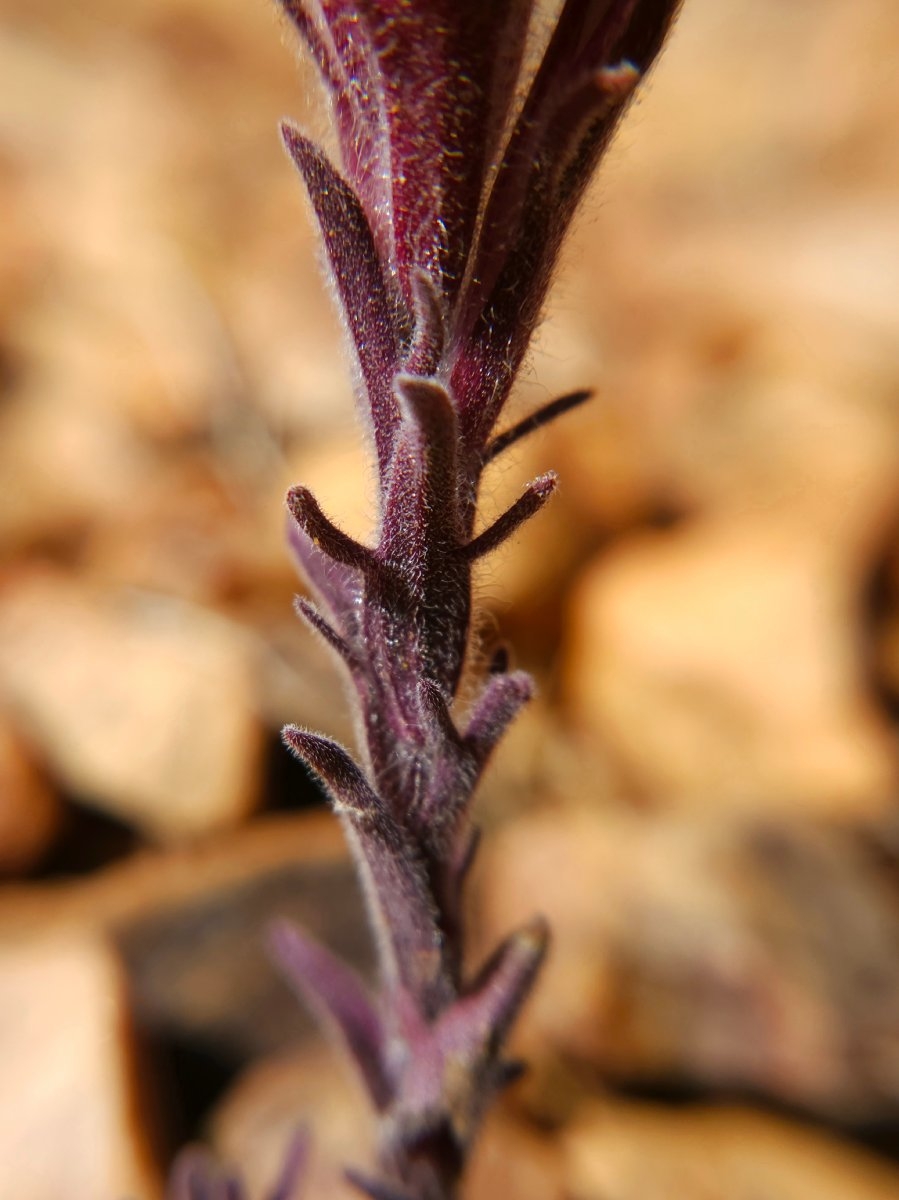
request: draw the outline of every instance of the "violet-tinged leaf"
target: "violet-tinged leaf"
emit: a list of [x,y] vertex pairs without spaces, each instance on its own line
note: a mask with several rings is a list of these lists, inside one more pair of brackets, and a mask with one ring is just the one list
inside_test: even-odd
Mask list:
[[456,414],[451,398],[444,385],[436,379],[403,374],[399,374],[395,382],[397,394],[404,418],[415,426],[421,435],[420,443],[426,463],[425,482],[431,499],[442,501],[444,507],[451,511],[458,480],[457,458],[458,432]]
[[276,0],[301,34],[322,77],[330,98],[343,93],[347,87],[346,70],[334,45],[324,17],[322,6],[317,0]]
[[[638,76],[634,68],[626,64],[587,72],[568,81],[546,101],[545,111],[529,114],[527,103],[513,134],[510,147],[489,200],[482,243],[478,247],[474,277],[479,285],[466,298],[466,320],[472,321],[466,343],[457,358],[452,377],[453,388],[470,389],[462,394],[480,397],[476,403],[461,406],[466,444],[473,450],[484,444],[500,413],[538,321],[563,238],[598,159],[613,132]],[[494,239],[485,238],[494,207],[501,231]],[[505,211],[507,189],[513,213]]]
[[[439,846],[441,867],[435,874],[434,889],[447,942],[447,957],[448,970],[457,993],[461,986],[463,976],[466,916],[463,892],[465,882],[476,857],[481,840],[481,830],[461,820],[453,837],[442,828],[430,828],[429,835],[430,844]],[[469,796],[453,796],[456,811],[466,809]]]
[[394,608],[403,607],[402,618],[405,622],[420,603],[420,587],[423,560],[427,550],[425,528],[427,517],[425,493],[427,461],[421,433],[415,424],[406,421],[402,423],[390,464],[383,503],[383,519],[380,532],[378,553],[382,562],[394,569],[394,573],[403,578],[402,594]]
[[412,578],[420,576],[425,555],[453,546],[459,537],[456,502],[457,473],[456,468],[456,413],[445,390],[436,380],[401,376],[395,384],[403,415],[402,430],[392,462],[384,503],[384,518],[378,551],[381,558]]
[[351,568],[344,566],[325,554],[291,516],[286,521],[288,547],[299,575],[311,589],[333,625],[349,638],[355,632],[357,625],[357,600],[362,591],[359,573]]
[[405,986],[426,1011],[445,999],[446,983],[443,972],[442,939],[433,900],[418,849],[394,819],[347,751],[333,740],[288,725],[283,732],[284,743],[320,778],[330,794],[335,811],[344,819],[347,835],[362,876],[372,922],[379,939],[388,984]]
[[421,266],[440,280],[445,296],[451,298],[460,284],[478,211],[489,156],[496,144],[514,96],[508,73],[516,71],[525,30],[520,23],[530,7],[517,0],[428,0],[428,4],[414,4],[404,0],[384,0],[356,9],[379,62],[389,134],[396,264],[408,304],[412,302],[411,273]]
[[591,176],[597,159],[607,145],[627,103],[640,81],[640,72],[631,62],[624,62],[591,70],[581,79],[574,81],[568,92],[560,101],[547,130],[546,139],[555,148],[551,161],[554,177],[546,191],[559,199],[554,237],[562,237],[567,223]]
[[[475,783],[477,768],[454,724],[443,690],[430,680],[423,680],[419,686],[429,739],[428,749],[431,761],[426,784],[409,813],[410,825],[436,862],[445,862],[449,852],[449,840],[455,831],[460,806],[467,806]],[[442,909],[452,902],[452,895],[440,896]]]
[[532,699],[534,692],[534,682],[526,672],[516,671],[511,673],[490,676],[470,714],[463,736],[463,745],[475,760],[479,771],[483,769],[489,756],[523,706]]
[[[480,429],[486,431],[495,422],[510,382],[519,367],[541,313],[545,297],[564,236],[600,156],[608,144],[640,76],[631,63],[596,68],[592,64],[557,87],[537,120],[528,120],[525,113],[520,120],[528,158],[527,177],[518,181],[522,189],[517,223],[508,222],[504,255],[493,290],[472,333],[471,354],[492,357],[502,354],[506,378],[479,416]],[[498,265],[496,250],[492,251],[493,262]]]
[[[454,406],[444,386],[435,379],[401,374],[396,381],[396,390],[406,429],[409,464],[405,480],[391,479],[386,505],[381,550],[385,557],[392,557],[392,539],[401,532],[393,527],[408,522],[407,509],[420,506],[421,535],[427,551],[444,554],[456,544],[460,534],[457,500],[458,477],[458,426]],[[405,558],[401,547],[397,547],[399,561]]]
[[460,316],[461,335],[452,374],[453,389],[463,398],[463,433],[470,448],[482,445],[498,415],[537,323],[561,242],[586,185],[612,135],[637,79],[650,68],[679,6],[678,0],[612,0],[584,5],[583,0],[566,0],[512,133],[487,201]]
[[333,111],[337,127],[343,167],[359,198],[368,220],[383,269],[388,270],[395,261],[392,215],[392,192],[389,135],[382,75],[366,24],[361,20],[357,0],[278,0],[307,43],[321,74]]
[[318,223],[363,381],[379,463],[384,470],[391,454],[398,415],[391,383],[400,359],[402,335],[396,297],[391,296],[377,253],[369,223],[356,194],[317,147],[296,128],[285,121],[282,126],[283,140],[305,183]]
[[295,611],[322,639],[338,656],[344,663],[351,667],[355,666],[355,657],[350,646],[325,619],[314,605],[306,597],[297,596],[294,603]]
[[545,922],[536,921],[507,938],[471,985],[435,1021],[403,1030],[409,1056],[397,1081],[397,1098],[390,1111],[390,1144],[414,1160],[428,1144],[439,1143],[445,1164],[451,1172],[460,1168],[475,1133],[483,1110],[494,1095],[503,1074],[499,1053],[513,1021],[525,999],[545,954],[548,935]]
[[362,822],[374,822],[382,819],[389,824],[391,819],[384,809],[383,801],[372,788],[362,771],[345,748],[336,741],[289,724],[283,731],[283,740],[311,769],[328,789],[335,811]]
[[610,55],[610,60],[625,59],[634,62],[644,76],[657,57],[681,6],[682,0],[636,0]]
[[489,462],[521,439],[589,400],[593,394],[591,390],[579,390],[562,396],[543,406],[508,429],[495,436],[485,449],[485,462]]
[[436,850],[444,850],[449,839],[459,838],[461,821],[469,808],[476,785],[494,748],[522,707],[533,696],[533,681],[524,671],[490,677],[469,718],[465,733],[460,737],[453,725],[453,735],[445,737],[440,753],[439,770],[435,769],[432,785],[419,816],[423,838]]
[[344,533],[325,516],[316,499],[309,489],[300,485],[296,485],[288,491],[286,502],[288,509],[296,522],[323,553],[339,564],[363,572],[376,569],[377,565],[373,551]]
[[384,565],[375,582],[377,589],[369,588],[363,601],[360,649],[364,654],[364,663],[357,680],[357,692],[365,725],[365,736],[373,784],[389,809],[400,820],[415,793],[412,775],[416,769],[417,757],[423,743],[417,685],[421,663],[416,628],[403,614],[409,588],[397,571]]
[[538,512],[549,499],[557,487],[558,479],[554,472],[550,472],[531,481],[517,501],[492,524],[463,548],[463,552],[466,558],[472,561],[482,557],[503,543],[527,520]]
[[[457,460],[458,435],[455,409],[445,388],[437,380],[401,375],[396,382],[403,416],[402,429],[391,465],[387,487],[378,556],[390,569],[395,593],[389,594],[390,579],[385,575],[381,593],[372,597],[389,619],[395,617],[413,637],[421,675],[436,681],[448,696],[456,689],[466,648],[470,598],[469,567],[465,557],[456,553],[465,531],[457,495],[459,475]],[[399,632],[391,634],[391,640],[399,645]],[[419,682],[412,680],[413,696]]]
[[559,14],[551,36],[508,141],[486,203],[463,309],[461,328],[466,336],[480,314],[484,314],[511,250],[521,234],[521,218],[534,184],[552,161],[556,149],[546,134],[562,96],[568,93],[573,78],[607,64],[609,59],[600,57],[598,42],[605,40],[607,54],[620,26],[623,13],[633,8],[633,0],[600,0],[586,4],[581,0],[566,0]]
[[549,930],[545,919],[536,918],[526,926],[512,934],[502,943],[465,993],[441,1019],[437,1036],[443,1046],[462,1052],[469,1051],[475,1056],[496,1053],[504,1041],[529,991],[546,953],[549,940]]
[[532,91],[533,97],[531,105],[545,102],[547,97],[569,81],[572,75],[587,66],[601,67],[611,61],[617,50],[619,42],[644,0],[569,0],[564,0],[549,42],[544,53]]
[[335,957],[331,952],[289,922],[281,921],[271,930],[270,943],[279,964],[294,988],[301,994],[320,1021],[335,1028],[343,1041],[370,1094],[373,1103],[378,1110],[384,1109],[391,1099],[391,1088],[384,1065],[384,1036],[379,1016],[364,984],[355,971]]

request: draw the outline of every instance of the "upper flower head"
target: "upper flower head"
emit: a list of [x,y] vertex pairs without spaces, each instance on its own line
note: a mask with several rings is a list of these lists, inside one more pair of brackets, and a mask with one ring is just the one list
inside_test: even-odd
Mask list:
[[529,78],[522,77],[523,49],[536,5],[530,0],[280,0],[305,38],[332,102],[341,157],[341,175],[290,126],[284,135],[312,193],[359,361],[381,459],[389,455],[398,416],[390,394],[398,371],[443,375],[462,418],[462,434],[473,449],[489,435],[536,324],[560,244],[585,187],[637,83],[654,60],[678,6],[678,0],[564,0],[539,65]]

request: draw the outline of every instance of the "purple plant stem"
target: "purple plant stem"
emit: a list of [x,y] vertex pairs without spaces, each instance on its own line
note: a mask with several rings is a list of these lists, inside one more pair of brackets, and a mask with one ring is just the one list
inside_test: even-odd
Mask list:
[[552,473],[532,481],[505,514],[476,534],[478,489],[484,466],[512,444],[588,398],[586,391],[565,396],[499,434],[495,428],[542,308],[561,243],[581,196],[640,78],[652,64],[675,15],[677,0],[564,0],[542,61],[529,81],[519,77],[532,0],[279,0],[306,42],[331,103],[341,160],[336,164],[289,123],[283,127],[284,142],[306,185],[339,308],[355,356],[357,398],[369,427],[378,473],[378,526],[369,545],[337,529],[305,486],[289,492],[290,542],[314,600],[299,600],[298,612],[334,651],[346,674],[358,728],[360,762],[331,739],[290,726],[284,739],[321,779],[343,824],[363,881],[381,969],[374,998],[352,972],[299,932],[280,926],[274,948],[294,986],[343,1038],[378,1113],[379,1151],[375,1167],[347,1172],[357,1189],[375,1200],[452,1200],[484,1110],[520,1069],[503,1054],[506,1037],[544,958],[548,934],[540,919],[508,937],[478,972],[468,970],[461,891],[478,843],[469,816],[473,792],[496,743],[534,689],[526,674],[509,672],[506,652],[495,654],[487,670],[467,664],[468,713],[460,711],[460,688],[471,646],[471,564],[503,543],[543,507],[557,485]]

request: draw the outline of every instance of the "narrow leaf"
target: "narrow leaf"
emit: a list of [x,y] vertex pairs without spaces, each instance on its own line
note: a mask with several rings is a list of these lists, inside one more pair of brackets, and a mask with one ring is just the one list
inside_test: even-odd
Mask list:
[[349,634],[357,626],[357,598],[361,593],[361,580],[358,572],[339,563],[327,556],[289,514],[285,523],[288,548],[298,573],[306,585],[310,587],[318,601],[331,621]]
[[411,275],[417,267],[431,272],[450,304],[460,284],[480,205],[485,174],[515,94],[506,71],[516,67],[528,23],[523,0],[432,0],[423,5],[401,0],[381,0],[376,4],[356,5],[360,22],[378,58],[389,142],[392,192],[391,216],[395,235],[395,263],[407,301],[412,304]]
[[472,561],[485,555],[503,543],[527,520],[538,512],[548,500],[556,489],[558,480],[555,473],[550,472],[532,481],[518,500],[500,517],[490,526],[465,546],[463,552],[466,558]]
[[521,670],[512,673],[491,676],[470,715],[463,737],[463,745],[476,761],[479,770],[483,769],[490,754],[520,710],[533,697],[534,685],[530,676]]
[[321,6],[316,0],[276,0],[296,27],[305,41],[315,63],[318,68],[330,96],[334,95],[345,87],[345,73],[324,21]]
[[347,750],[335,741],[288,724],[283,731],[284,742],[312,769],[329,791],[335,811],[368,820],[382,815],[383,804]]
[[338,563],[364,572],[376,568],[376,561],[372,551],[343,532],[326,517],[309,489],[297,484],[289,490],[287,496],[287,506],[295,521],[324,553]]
[[[462,820],[470,805],[476,786],[493,750],[520,709],[533,696],[533,681],[525,672],[516,672],[511,674],[490,677],[470,717],[465,733],[461,738],[452,726],[452,736],[448,731],[432,775],[431,786],[423,804],[419,819],[423,827],[422,833],[429,845],[445,852],[449,839],[458,839],[463,833]],[[463,873],[469,867],[467,862],[462,868]],[[461,884],[462,875],[456,877]]]
[[563,396],[545,405],[507,430],[493,438],[489,444],[485,453],[485,461],[491,461],[519,440],[587,401],[594,394],[589,390],[579,390]]
[[384,80],[367,21],[360,19],[357,0],[279,0],[309,46],[330,100],[336,121],[343,166],[367,216],[382,265],[395,263],[393,232],[391,226],[391,171],[387,105],[384,93]]
[[341,1037],[366,1086],[376,1109],[383,1110],[390,1101],[391,1089],[384,1062],[384,1037],[380,1019],[364,985],[355,971],[335,957],[331,952],[287,921],[279,921],[270,933],[270,944],[278,962],[296,991],[300,993],[319,1020],[334,1027]]
[[455,410],[446,388],[437,379],[417,377],[403,374],[396,379],[396,388],[404,417],[415,425],[420,435],[419,441],[423,463],[423,482],[430,523],[429,539],[443,545],[456,535],[456,495],[458,484],[457,449],[458,445],[458,428]]
[[379,463],[383,471],[389,460],[398,416],[391,383],[400,357],[396,298],[391,297],[378,256],[370,226],[357,196],[318,148],[295,127],[286,122],[281,126],[284,142],[303,178],[318,221],[343,311],[365,385]]
[[294,603],[295,611],[325,642],[348,666],[353,666],[355,661],[351,647],[328,622],[306,597],[297,596]]
[[319,777],[330,793],[335,811],[344,819],[348,838],[362,876],[370,912],[381,950],[381,965],[390,983],[401,982],[426,1011],[445,999],[446,983],[443,970],[442,941],[436,910],[418,849],[394,819],[347,751],[335,741],[288,725],[283,732],[285,742]]
[[439,380],[401,375],[396,382],[402,410],[402,429],[391,465],[384,507],[378,556],[401,584],[394,609],[400,612],[399,622],[413,632],[423,674],[437,682],[447,695],[454,692],[464,661],[470,604],[470,569],[468,560],[457,552],[467,533],[460,510],[457,418],[450,396]]
[[636,82],[651,66],[679,7],[679,0],[623,0],[585,5],[582,0],[566,0],[510,137],[486,204],[459,321],[467,343],[453,368],[453,388],[462,396],[492,396],[488,405],[475,401],[462,412],[465,441],[473,450],[482,447],[498,416],[538,320],[562,240],[587,183],[612,136]]
[[441,1021],[438,1037],[443,1046],[498,1051],[530,990],[547,950],[549,939],[548,924],[541,918],[537,918],[528,925],[509,936],[496,951],[472,985]]

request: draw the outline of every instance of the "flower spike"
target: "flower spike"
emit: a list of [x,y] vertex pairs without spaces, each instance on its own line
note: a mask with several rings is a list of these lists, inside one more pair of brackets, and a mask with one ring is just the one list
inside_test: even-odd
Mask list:
[[[272,946],[291,985],[344,1043],[368,1091],[377,1124],[377,1161],[346,1176],[368,1200],[457,1200],[466,1159],[488,1104],[522,1069],[505,1055],[505,1041],[545,958],[548,933],[540,918],[506,938],[475,976],[468,971],[463,886],[479,843],[470,808],[485,766],[505,731],[534,691],[530,677],[511,668],[505,647],[483,656],[472,637],[474,563],[502,544],[547,502],[558,484],[553,472],[531,481],[509,509],[478,534],[478,497],[484,469],[510,446],[588,399],[587,389],[560,397],[499,433],[496,428],[542,311],[562,243],[588,183],[637,88],[652,66],[679,7],[678,0],[562,0],[539,63],[525,66],[528,30],[544,13],[536,0],[275,0],[311,54],[329,102],[336,138],[332,156],[289,121],[282,125],[283,144],[302,179],[324,251],[323,262],[352,351],[354,391],[371,439],[377,471],[377,524],[368,544],[353,539],[326,516],[308,488],[298,485],[288,492],[287,541],[312,598],[297,599],[297,613],[341,659],[355,719],[360,761],[329,737],[288,725],[284,742],[321,779],[344,829],[361,880],[380,966],[375,994],[327,949],[283,922],[272,933]],[[192,1154],[174,1172],[168,1200],[247,1200],[240,1177]],[[292,1200],[308,1153],[299,1138],[267,1200]]]
[[[471,821],[472,798],[490,755],[534,688],[526,673],[511,670],[505,648],[483,659],[472,644],[472,573],[475,562],[502,544],[547,502],[558,484],[554,473],[541,474],[494,523],[477,532],[480,479],[487,464],[526,436],[587,400],[587,389],[560,397],[499,433],[496,427],[541,312],[560,247],[585,188],[638,84],[652,65],[678,8],[676,0],[563,0],[540,63],[524,71],[523,52],[535,0],[278,0],[312,55],[330,102],[338,152],[333,162],[293,125],[284,125],[284,141],[305,183],[355,358],[357,396],[370,423],[378,466],[377,527],[368,545],[355,541],[328,519],[306,487],[289,492],[290,542],[316,602],[298,600],[298,612],[344,662],[359,736],[360,762],[329,738],[289,726],[284,740],[322,780],[343,823],[363,884],[380,960],[379,992],[373,999],[355,975],[309,939],[282,926],[277,945],[292,985],[340,1032],[368,1087],[378,1122],[377,1162],[347,1176],[368,1200],[456,1200],[465,1161],[487,1104],[521,1069],[505,1056],[504,1042],[544,959],[548,934],[541,920],[509,936],[474,978],[466,970],[463,886],[479,840]],[[461,694],[475,700],[463,718]]]

